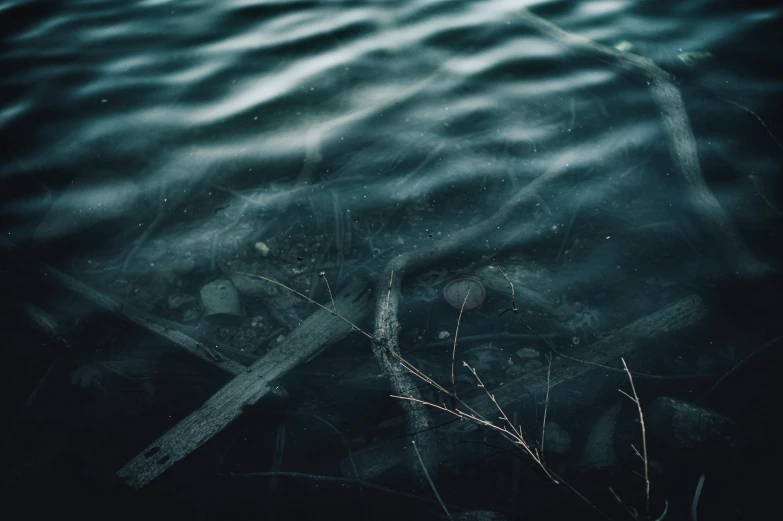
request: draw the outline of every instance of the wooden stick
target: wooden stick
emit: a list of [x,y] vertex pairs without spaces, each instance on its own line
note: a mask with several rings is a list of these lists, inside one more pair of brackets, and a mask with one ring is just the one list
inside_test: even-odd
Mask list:
[[143,487],[184,457],[197,449],[239,416],[246,406],[255,403],[269,391],[272,382],[321,350],[347,335],[352,329],[343,316],[357,322],[367,313],[368,295],[362,284],[357,282],[351,285],[338,295],[336,301],[340,302],[341,318],[327,308],[315,312],[309,317],[282,342],[273,348],[216,393],[200,408],[182,420],[166,433],[157,439],[116,473],[131,486],[137,488]]
[[[374,339],[371,343],[374,357],[389,380],[394,395],[407,395],[421,401],[422,396],[410,376],[409,371],[440,389],[445,389],[404,361],[399,353],[399,325],[397,314],[402,276],[389,278],[387,299],[377,298],[374,325]],[[401,403],[408,432],[416,432],[419,447],[425,468],[434,468],[436,460],[435,453],[435,439],[430,429],[432,424],[428,411],[417,403],[405,401]],[[420,469],[414,457],[410,456],[407,460],[409,471],[414,475],[420,475]],[[377,295],[381,295],[387,284],[385,279],[378,284]]]

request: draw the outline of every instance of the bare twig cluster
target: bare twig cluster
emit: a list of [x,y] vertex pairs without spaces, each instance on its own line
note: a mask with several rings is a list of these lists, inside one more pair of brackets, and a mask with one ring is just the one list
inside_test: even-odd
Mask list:
[[[475,369],[466,362],[462,365],[467,368],[473,375],[477,382],[478,387],[483,389],[498,411],[503,422],[499,425],[487,420],[468,407],[471,412],[466,412],[457,407],[451,408],[444,403],[440,405],[430,402],[405,396],[391,396],[398,399],[412,401],[446,412],[460,419],[470,421],[482,426],[498,431],[507,436],[523,449],[555,484],[559,482],[546,467],[537,448],[531,446],[524,436],[521,426],[515,426],[508,417],[491,392],[486,387]],[[456,399],[455,395],[445,390],[440,386],[436,386],[440,391]],[[460,402],[463,406],[467,407],[464,402]],[[419,376],[416,372],[412,374]]]
[[646,436],[646,431],[643,412],[641,406],[635,387],[632,376],[624,359],[625,358],[621,358],[626,372],[627,372],[633,395],[631,396],[622,390],[618,390],[630,399],[636,404],[640,421],[642,436],[642,454],[632,445],[633,451],[642,459],[644,466],[645,492],[645,506],[646,518],[649,519],[650,515],[650,490],[649,471]]

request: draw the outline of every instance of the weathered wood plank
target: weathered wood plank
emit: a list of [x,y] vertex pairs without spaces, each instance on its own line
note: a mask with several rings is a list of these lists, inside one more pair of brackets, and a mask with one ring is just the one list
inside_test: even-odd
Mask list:
[[20,262],[24,262],[26,267],[32,267],[53,283],[80,295],[105,309],[163,337],[196,356],[235,375],[245,370],[245,366],[233,360],[226,359],[220,353],[182,332],[171,328],[168,323],[136,307],[123,303],[111,296],[97,290],[72,276],[58,270],[33,258],[14,244],[2,239],[0,245],[18,257]]
[[[353,329],[348,324],[327,310],[319,309],[308,318],[285,339],[216,393],[201,407],[182,420],[166,433],[156,440],[118,471],[117,475],[132,487],[141,488],[198,448],[238,417],[246,406],[255,403],[269,391],[272,382],[321,350],[347,335]],[[369,314],[369,293],[362,283],[357,282],[352,284],[334,299],[338,312],[349,321],[356,323]]]
[[[602,365],[613,363],[629,353],[646,344],[680,331],[701,321],[706,315],[707,309],[700,297],[694,295],[683,299],[629,324],[603,339],[581,348],[575,346],[569,350],[568,356],[583,361],[582,363],[566,357],[556,356],[552,359],[550,389],[582,376]],[[547,367],[541,367],[506,383],[504,386],[491,390],[501,407],[507,408],[533,395],[543,396],[547,388]],[[468,405],[486,417],[493,418],[497,416],[497,411],[485,394],[467,401]],[[453,430],[463,431],[478,428],[476,424],[464,421],[449,425]]]

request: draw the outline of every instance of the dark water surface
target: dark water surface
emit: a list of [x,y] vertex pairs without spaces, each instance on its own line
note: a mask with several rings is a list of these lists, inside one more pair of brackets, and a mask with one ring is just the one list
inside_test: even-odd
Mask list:
[[[689,519],[710,519],[756,519],[774,503],[779,456],[780,288],[782,138],[780,8],[773,3],[612,1],[155,1],[0,1],[0,105],[4,402],[2,502],[33,514],[53,508],[87,518],[122,518],[166,512],[193,519],[447,519],[422,471],[422,462],[453,519],[645,519],[646,510],[642,430],[632,389],[621,358],[628,364],[645,417],[651,519]],[[467,412],[468,404],[499,428],[516,428],[543,466],[504,433],[423,405],[408,408],[429,417],[429,430],[406,421],[396,393]],[[399,354],[463,402],[401,369],[375,326],[399,318]],[[334,296],[337,313],[351,314],[354,331],[327,312]],[[505,422],[463,360],[499,400]],[[258,274],[291,287],[294,292],[235,272]],[[144,483],[142,467],[160,475]],[[543,468],[567,483],[554,485]]]

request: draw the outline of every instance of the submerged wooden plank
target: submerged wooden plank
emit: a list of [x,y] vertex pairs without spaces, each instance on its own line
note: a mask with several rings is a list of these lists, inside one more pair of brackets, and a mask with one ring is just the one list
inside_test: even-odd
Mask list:
[[[351,331],[351,326],[327,310],[320,309],[307,318],[282,342],[273,348],[216,393],[201,407],[179,422],[118,471],[117,475],[132,487],[141,488],[205,443],[239,416],[245,407],[256,402],[268,392],[272,382],[326,347],[341,339]],[[369,293],[363,284],[358,282],[351,285],[335,298],[336,310],[349,321],[356,323],[369,314]]]
[[245,370],[245,366],[233,360],[227,359],[214,349],[193,338],[181,331],[170,327],[170,323],[131,305],[124,303],[113,297],[99,291],[74,277],[56,269],[33,258],[14,244],[4,240],[0,240],[0,246],[11,252],[29,267],[35,269],[51,282],[80,295],[105,309],[165,338],[181,348],[202,359],[235,375]]
[[[622,357],[644,345],[685,329],[701,321],[707,315],[707,309],[700,297],[694,295],[683,299],[629,324],[600,340],[582,348],[575,346],[569,350],[567,357],[557,356],[552,359],[550,389],[584,375],[598,367],[617,362]],[[491,391],[500,405],[504,409],[534,395],[542,396],[546,393],[548,368],[545,366],[529,372]],[[491,418],[497,417],[497,410],[485,394],[467,401],[468,405],[486,417]],[[478,428],[474,423],[464,421],[450,425],[453,429],[463,431]]]

